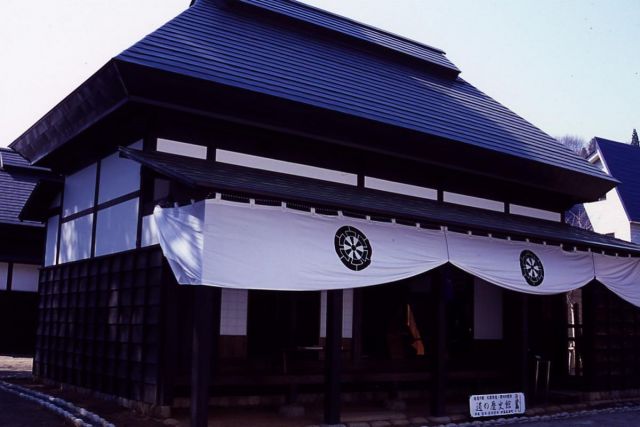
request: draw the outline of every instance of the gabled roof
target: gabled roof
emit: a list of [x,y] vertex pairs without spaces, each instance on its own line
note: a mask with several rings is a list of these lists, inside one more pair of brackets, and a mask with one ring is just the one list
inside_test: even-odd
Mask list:
[[29,223],[24,223],[19,220],[19,214],[34,188],[42,176],[43,169],[31,167],[27,161],[17,153],[12,150],[0,147],[0,223],[5,224],[17,224],[39,226],[41,224]]
[[[335,134],[325,138],[364,149],[415,158],[417,152],[434,163],[451,165],[452,169],[474,170],[481,175],[498,176],[502,179],[542,186],[550,192],[572,196],[572,202],[593,200],[612,187],[615,181],[561,145],[548,135],[459,77],[458,70],[441,51],[290,0],[197,0],[193,6],[116,57],[11,145],[33,162],[42,162],[70,141],[131,105],[170,109],[253,124],[273,129],[296,125],[300,115],[314,126]],[[478,151],[492,159],[478,162]],[[588,184],[582,187],[570,185],[578,179]],[[315,135],[306,128],[292,133]]]
[[261,197],[271,200],[302,203],[318,208],[331,208],[354,212],[363,215],[383,216],[438,226],[445,225],[465,232],[470,230],[499,235],[533,239],[587,248],[640,255],[640,246],[560,222],[551,221],[463,206],[365,188],[274,172],[158,152],[145,152],[128,148],[120,147],[121,156],[136,161],[153,171],[185,185],[199,189],[249,197]]
[[611,175],[621,182],[617,187],[622,202],[630,221],[640,222],[640,147],[635,147],[628,144],[605,139],[596,136],[594,139],[603,158],[603,161]]
[[[335,38],[335,34],[316,33],[290,25],[281,25],[263,11],[267,9],[298,18],[310,9],[299,3],[286,0],[255,0],[250,2],[254,7],[248,10],[239,6],[248,2],[233,1],[199,0],[190,8],[118,56],[120,60],[241,88],[370,119],[485,148],[595,175],[602,175],[600,171],[537,128],[459,77],[443,76],[427,68],[397,60],[396,56],[379,55],[359,45]],[[352,30],[374,45],[380,45],[381,40],[366,33],[366,27],[351,24]],[[342,24],[341,19],[328,14],[323,27],[332,29]],[[422,48],[423,54],[430,49]]]

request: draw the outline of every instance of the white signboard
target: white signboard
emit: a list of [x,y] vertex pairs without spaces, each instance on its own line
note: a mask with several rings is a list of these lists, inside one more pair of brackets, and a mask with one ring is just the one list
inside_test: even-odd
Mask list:
[[523,393],[507,393],[505,394],[472,395],[469,399],[469,404],[470,414],[473,418],[482,417],[521,414],[525,413],[525,399]]

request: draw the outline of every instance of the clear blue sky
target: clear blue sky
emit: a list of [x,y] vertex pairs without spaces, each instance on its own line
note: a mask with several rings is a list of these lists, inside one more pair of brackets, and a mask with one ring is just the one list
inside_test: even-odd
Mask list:
[[[305,0],[305,2],[443,49],[462,71],[461,76],[553,136],[572,134],[588,139],[595,135],[628,142],[633,127],[640,128],[640,0],[374,0]],[[113,56],[187,7],[190,0],[0,0],[0,16],[5,17],[0,32],[0,146],[7,145]]]

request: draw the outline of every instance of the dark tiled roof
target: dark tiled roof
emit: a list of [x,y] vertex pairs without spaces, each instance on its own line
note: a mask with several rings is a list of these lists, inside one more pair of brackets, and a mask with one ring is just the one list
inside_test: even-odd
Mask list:
[[[424,62],[445,61],[444,55],[435,50],[405,41],[378,30],[368,32],[368,27],[286,0],[200,0],[187,10],[119,55],[118,60],[277,97],[388,124],[514,156],[545,163],[560,168],[600,177],[605,175],[586,161],[563,147],[554,139],[460,78],[442,74],[414,62],[400,61],[396,52],[403,52],[408,57],[423,56]],[[371,46],[386,46],[393,43],[394,54],[385,55],[361,45],[365,38]],[[283,23],[283,13],[287,19],[323,27],[324,31],[298,25]],[[351,42],[356,36],[359,42]]]
[[346,18],[311,6],[294,1],[250,0],[238,0],[242,3],[255,6],[265,10],[269,10],[277,14],[290,17],[319,27],[337,32],[359,40],[407,55],[447,69],[457,74],[459,70],[445,55],[442,50],[416,42]]
[[633,221],[640,221],[640,147],[635,147],[627,144],[596,137],[595,140],[599,149],[602,154],[605,163],[611,175],[621,182],[617,187],[624,207],[630,220]]
[[2,161],[3,167],[0,171],[0,223],[5,223],[14,224],[21,223],[18,218],[19,214],[39,179],[42,169],[30,167],[28,162],[15,152],[8,149],[0,148],[0,154]]
[[155,152],[149,153],[120,147],[121,156],[134,160],[158,173],[190,186],[237,194],[251,195],[278,200],[302,202],[317,207],[330,207],[374,215],[380,215],[434,224],[510,235],[614,251],[628,251],[640,255],[640,246],[562,223],[444,203],[386,192],[279,173]]

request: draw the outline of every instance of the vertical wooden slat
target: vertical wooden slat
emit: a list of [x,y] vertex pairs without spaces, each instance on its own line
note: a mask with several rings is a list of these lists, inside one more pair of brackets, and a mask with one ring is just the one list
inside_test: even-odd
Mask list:
[[325,385],[324,408],[324,423],[330,425],[340,423],[341,396],[340,396],[341,358],[342,330],[342,312],[343,294],[342,290],[328,290],[327,295],[326,336],[325,357]]

